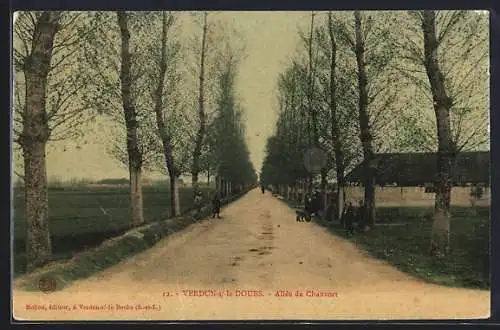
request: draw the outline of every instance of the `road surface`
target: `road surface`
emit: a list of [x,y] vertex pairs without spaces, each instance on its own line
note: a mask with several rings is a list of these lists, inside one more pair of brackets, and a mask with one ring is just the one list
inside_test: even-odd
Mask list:
[[57,292],[49,294],[14,291],[14,316],[20,319],[59,320],[192,320],[295,319],[311,320],[483,318],[490,316],[490,292],[442,287],[422,282],[364,254],[349,241],[333,235],[314,223],[296,223],[294,211],[268,193],[263,195],[258,188],[221,210],[222,219],[204,220],[159,242],[152,248],[100,273]]

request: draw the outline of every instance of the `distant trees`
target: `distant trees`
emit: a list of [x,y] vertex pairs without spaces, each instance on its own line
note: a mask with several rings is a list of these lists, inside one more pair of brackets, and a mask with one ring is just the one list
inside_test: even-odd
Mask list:
[[363,183],[367,225],[373,224],[375,216],[374,174],[376,169],[373,160],[375,153],[382,151],[437,151],[439,156],[436,201],[436,212],[430,250],[442,254],[449,245],[450,168],[456,153],[466,150],[488,149],[488,129],[488,20],[487,15],[471,11],[353,12],[327,13],[322,20],[321,13],[316,13],[314,19],[304,17],[304,23],[314,21],[314,31],[302,39],[301,49],[306,51],[308,55],[297,54],[278,80],[278,117],[275,134],[267,140],[266,155],[260,177],[269,184],[294,186],[308,177],[301,156],[310,145],[316,130],[311,124],[317,120],[319,146],[328,153],[331,160],[327,166],[336,171],[338,215],[342,207],[342,189],[345,173],[356,162],[364,164],[366,168]]
[[216,116],[212,125],[211,144],[210,149],[215,162],[216,188],[224,195],[230,195],[237,187],[241,188],[255,184],[257,181],[257,175],[250,161],[250,155],[245,140],[245,132],[244,111],[238,99],[235,84],[238,73],[238,66],[242,56],[241,50],[233,46],[229,40],[221,55],[218,63],[216,93]]
[[[316,146],[326,151],[335,162],[331,162],[321,175],[322,190],[326,193],[326,174],[329,169],[335,168],[336,173],[338,204],[336,208],[340,214],[342,207],[342,196],[345,170],[359,157],[359,149],[362,150],[364,161],[370,170],[374,151],[379,148],[379,142],[383,140],[383,131],[387,130],[391,103],[394,99],[394,94],[389,85],[391,73],[388,67],[393,55],[390,51],[391,45],[388,31],[391,26],[384,26],[373,18],[359,12],[349,13],[330,13],[320,19],[317,27],[311,30],[307,45],[309,62],[309,71],[297,67],[298,71],[315,73],[310,75],[298,74],[301,87],[308,102],[308,112],[301,112],[303,117],[299,125],[305,133],[309,146]],[[368,170],[365,182],[365,202],[367,206],[367,224],[372,224],[374,216],[374,176]],[[279,100],[295,101],[280,90]],[[285,116],[281,111],[278,123],[298,117]],[[299,154],[305,152],[304,143],[300,144],[288,140],[301,148]],[[268,178],[268,173],[262,176]],[[357,117],[357,123],[353,120]]]

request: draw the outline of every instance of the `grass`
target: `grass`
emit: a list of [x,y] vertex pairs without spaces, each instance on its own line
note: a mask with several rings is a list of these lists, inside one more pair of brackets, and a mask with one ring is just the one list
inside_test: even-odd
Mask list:
[[[129,229],[131,220],[128,187],[93,187],[61,185],[49,188],[49,201],[50,225],[53,247],[54,260],[71,258],[75,253],[97,245],[109,238],[119,235]],[[25,273],[25,257],[24,236],[25,232],[23,192],[23,188],[15,188],[14,193],[14,217],[13,221],[14,233],[14,276]],[[168,186],[156,185],[152,187],[144,187],[144,215],[146,223],[157,220],[167,218],[169,214],[169,195]],[[192,193],[191,188],[180,188],[179,192],[181,212],[185,212],[193,208]]]
[[[427,254],[432,226],[432,208],[422,207],[378,207],[377,212],[377,225],[369,231],[364,233],[357,233],[350,239],[363,250],[367,252],[376,258],[384,260],[401,270],[429,282],[454,287],[460,287],[482,289],[490,289],[490,255],[489,251],[490,235],[490,212],[489,207],[451,207],[452,216],[450,237],[451,251],[449,256],[442,258],[437,258]],[[317,221],[335,235],[344,236],[344,232],[337,222]],[[292,208],[298,205],[287,202]]]
[[[76,280],[86,278],[96,273],[144,250],[155,245],[159,240],[175,232],[179,231],[196,222],[196,218],[203,217],[209,215],[211,210],[210,206],[206,205],[201,209],[201,213],[197,213],[196,217],[193,216],[193,212],[188,212],[185,216],[177,217],[173,219],[158,221],[136,228],[130,231],[125,235],[121,235],[98,246],[84,251],[77,254],[70,260],[64,260],[50,264],[38,270],[23,277],[19,284],[24,289],[32,291],[39,291],[38,282],[43,277],[47,277],[56,281],[56,290],[60,290]],[[246,193],[242,192],[236,194],[221,201],[223,205],[236,200]]]

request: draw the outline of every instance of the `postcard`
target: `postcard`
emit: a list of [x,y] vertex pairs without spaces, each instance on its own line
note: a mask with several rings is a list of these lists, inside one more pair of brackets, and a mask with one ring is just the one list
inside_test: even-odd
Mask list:
[[16,321],[93,320],[164,321],[239,320],[367,320],[480,319],[490,317],[490,229],[489,12],[476,10],[358,11],[87,11],[15,12],[13,21],[12,166],[12,315]]

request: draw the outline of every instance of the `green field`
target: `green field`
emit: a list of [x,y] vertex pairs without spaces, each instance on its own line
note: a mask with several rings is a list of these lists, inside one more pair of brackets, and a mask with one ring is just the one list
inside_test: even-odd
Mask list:
[[[490,207],[452,207],[451,234],[451,252],[449,256],[442,258],[436,258],[427,254],[432,226],[432,207],[378,207],[377,212],[377,225],[369,231],[364,233],[358,232],[350,239],[362,249],[368,252],[374,257],[385,260],[405,272],[434,283],[450,286],[488,289],[490,284]],[[320,225],[324,226],[335,235],[344,236],[344,232],[337,222],[317,221]]]
[[[61,259],[70,258],[73,254],[86,248],[96,246],[106,239],[121,234],[130,228],[131,221],[128,187],[102,187],[68,186],[49,188],[49,210],[54,259]],[[14,238],[14,272],[16,276],[25,272],[24,235],[25,228],[24,215],[24,192],[22,188],[15,188],[13,204],[14,210],[13,216]],[[167,218],[169,214],[169,189],[165,184],[151,187],[144,187],[144,214],[146,222]],[[191,188],[179,188],[181,213],[193,208],[192,193]],[[208,188],[202,189],[204,195],[206,197]]]

